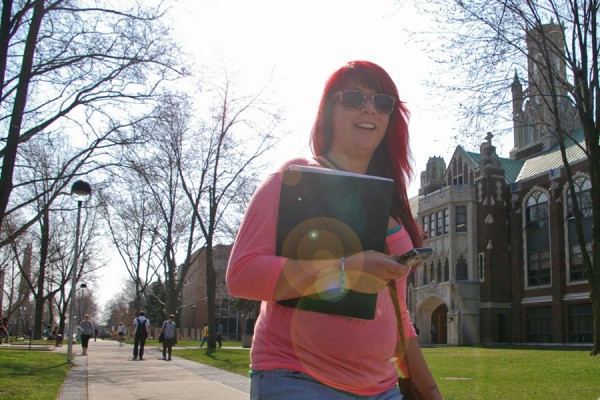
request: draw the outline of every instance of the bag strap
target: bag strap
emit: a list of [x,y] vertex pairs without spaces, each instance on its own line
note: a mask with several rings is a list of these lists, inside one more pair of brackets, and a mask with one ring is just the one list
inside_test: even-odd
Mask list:
[[393,302],[396,315],[400,340],[396,345],[395,356],[399,358],[402,357],[404,358],[407,368],[409,377],[411,375],[409,362],[406,353],[407,348],[405,335],[403,327],[402,319],[395,280],[391,280],[388,284],[389,291]]

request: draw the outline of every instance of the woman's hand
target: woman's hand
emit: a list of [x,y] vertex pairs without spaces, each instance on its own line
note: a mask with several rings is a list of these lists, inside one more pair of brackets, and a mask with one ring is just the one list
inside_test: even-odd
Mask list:
[[341,259],[311,260],[296,260],[290,259],[285,263],[276,285],[273,299],[275,301],[311,295],[335,288],[342,288],[364,293],[377,293],[383,290],[389,281],[402,278],[409,273],[410,267],[398,263],[390,256],[379,252],[368,250],[345,258],[344,265],[344,277],[342,281]]
[[370,250],[355,254],[345,259],[345,270],[347,277],[347,288],[362,293],[377,293],[383,290],[389,281],[404,278],[410,271],[410,267],[397,263],[391,256],[375,251]]

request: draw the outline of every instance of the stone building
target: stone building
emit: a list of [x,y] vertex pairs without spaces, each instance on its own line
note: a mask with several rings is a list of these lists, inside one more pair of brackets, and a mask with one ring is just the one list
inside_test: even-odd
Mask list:
[[[592,343],[592,312],[588,285],[574,228],[572,204],[556,133],[544,121],[550,112],[542,98],[547,95],[543,77],[544,71],[529,62],[529,87],[524,90],[516,73],[512,86],[514,146],[508,158],[499,157],[493,144],[493,135],[488,133],[478,152],[469,152],[458,145],[447,166],[441,157],[431,157],[421,177],[417,218],[427,235],[426,244],[434,249],[433,256],[410,277],[408,301],[413,321],[420,331],[420,342],[459,345],[532,344],[566,345]],[[583,219],[583,227],[589,249],[591,240],[591,186],[583,152],[578,144],[584,140],[574,107],[566,101],[559,107],[563,129],[570,137],[565,143]],[[528,32],[530,59],[537,59],[535,31]],[[540,28],[555,34],[557,43],[561,44],[560,28],[550,23]],[[567,76],[562,61],[558,57],[554,65]]]

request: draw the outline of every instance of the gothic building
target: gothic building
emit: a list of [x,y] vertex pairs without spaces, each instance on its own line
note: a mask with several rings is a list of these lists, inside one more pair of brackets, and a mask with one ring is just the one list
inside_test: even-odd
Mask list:
[[[513,97],[514,146],[508,158],[499,157],[493,144],[493,135],[488,133],[478,152],[469,152],[458,145],[448,165],[439,157],[431,157],[421,177],[417,218],[427,235],[426,244],[434,249],[433,256],[410,277],[408,301],[413,321],[420,331],[420,342],[459,345],[531,344],[562,345],[592,343],[592,312],[588,286],[574,227],[571,199],[555,130],[546,121],[556,121],[545,100],[549,89],[545,86],[544,71],[537,63],[529,62],[528,88],[524,90],[516,73],[511,89]],[[583,152],[577,144],[583,140],[575,109],[566,101],[557,108],[561,125],[572,139],[566,141],[568,158],[576,184],[576,191],[588,247],[591,248],[591,186]],[[535,60],[541,57],[541,50],[536,47],[536,34],[542,29],[562,45],[558,26],[549,24],[528,33],[529,59]],[[557,56],[553,66],[566,77],[566,68]]]

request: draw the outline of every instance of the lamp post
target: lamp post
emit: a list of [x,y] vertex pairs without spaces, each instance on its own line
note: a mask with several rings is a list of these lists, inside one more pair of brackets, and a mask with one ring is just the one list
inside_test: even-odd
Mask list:
[[195,304],[191,307],[193,308],[192,321],[192,330],[193,334],[192,336],[192,340],[195,340],[196,336],[195,327],[195,318],[196,308],[196,304]]
[[91,188],[90,184],[79,179],[78,181],[74,182],[71,188],[71,194],[78,204],[74,250],[72,269],[72,279],[70,299],[69,324],[69,331],[67,339],[67,363],[73,363],[72,354],[74,327],[75,300],[77,280],[77,271],[79,252],[79,237],[81,210],[83,201],[87,201],[91,196]]

